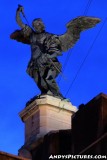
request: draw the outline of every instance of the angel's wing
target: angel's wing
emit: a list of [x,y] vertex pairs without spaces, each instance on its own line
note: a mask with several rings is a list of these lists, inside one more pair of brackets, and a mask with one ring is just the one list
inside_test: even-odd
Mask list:
[[25,37],[23,33],[23,30],[17,30],[13,32],[10,36],[10,38],[19,42],[21,42],[25,44],[30,44],[30,37],[28,36]]
[[66,33],[62,35],[59,36],[59,39],[61,43],[61,47],[62,51],[66,51],[70,48],[73,47],[73,46],[77,41],[80,37],[81,30],[82,31],[83,31],[90,28],[94,27],[96,24],[100,22],[100,19],[99,18],[95,18],[91,17],[81,16],[82,17],[77,17],[77,18],[71,21],[66,25],[67,29]]

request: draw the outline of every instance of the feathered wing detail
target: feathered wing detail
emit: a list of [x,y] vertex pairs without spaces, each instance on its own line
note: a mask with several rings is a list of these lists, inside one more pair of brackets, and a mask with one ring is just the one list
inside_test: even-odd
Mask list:
[[59,36],[60,44],[61,42],[61,47],[62,51],[66,51],[72,47],[73,47],[73,46],[77,41],[80,37],[81,30],[82,31],[83,31],[90,28],[94,27],[95,25],[101,21],[99,18],[90,17],[82,16],[80,17],[76,17],[78,18],[74,19],[71,21],[66,25],[67,29],[66,33],[64,34]]
[[25,44],[30,44],[30,36],[24,36],[23,31],[23,29],[19,30],[17,30],[13,32],[10,36],[10,38],[19,42],[21,42]]

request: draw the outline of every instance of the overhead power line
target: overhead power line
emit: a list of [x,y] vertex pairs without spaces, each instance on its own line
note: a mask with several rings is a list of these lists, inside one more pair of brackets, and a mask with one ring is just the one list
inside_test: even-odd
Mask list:
[[87,147],[84,149],[79,153],[77,154],[79,155],[83,154],[90,150],[91,149],[93,148],[91,147],[96,147],[94,146],[103,140],[107,137],[107,132],[105,133],[92,143]]
[[101,27],[94,40],[91,46],[88,51],[86,56],[80,66],[71,84],[65,95],[65,98],[69,92],[71,88],[74,83],[74,82],[76,79],[82,67],[90,53],[99,35],[105,24],[107,20],[107,18],[106,18]]
[[86,16],[86,14],[87,14],[90,7],[93,0],[89,0],[85,9],[83,15]]
[[[67,56],[63,65],[63,69],[62,72],[66,71],[65,70],[70,57],[73,49],[72,48],[68,51]],[[93,0],[88,0],[88,2],[84,12],[83,15],[86,15],[90,7]],[[62,78],[61,76],[58,80],[58,84],[59,84]]]

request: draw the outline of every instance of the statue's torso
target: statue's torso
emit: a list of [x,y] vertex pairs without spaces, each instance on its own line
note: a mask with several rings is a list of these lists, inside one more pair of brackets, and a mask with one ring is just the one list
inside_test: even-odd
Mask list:
[[38,33],[33,32],[31,35],[30,40],[31,44],[31,48],[32,54],[40,54],[36,52],[40,51],[35,48],[39,47],[39,48],[42,53],[46,53],[46,48],[45,44],[46,46],[45,42],[47,38],[48,40],[51,36],[52,38],[52,34],[45,32],[37,34]]
[[[31,76],[30,72],[34,70],[33,69],[37,68],[35,69],[38,70],[38,67],[40,71],[41,67],[42,60],[41,56],[42,58],[42,54],[51,54],[48,51],[48,45],[50,44],[51,38],[56,37],[54,34],[51,34],[46,32],[38,34],[34,32],[33,31],[30,37],[31,47],[31,57],[30,62],[29,62],[27,71],[29,75],[30,74]],[[57,65],[59,69],[60,67],[61,69],[61,66],[57,58],[57,57],[53,58],[52,57],[52,61],[55,63],[56,63],[58,64],[54,64]],[[45,65],[43,60],[43,66],[45,66],[41,69],[43,70],[43,68],[45,69],[46,67],[50,67],[48,66],[52,67],[53,65],[52,63],[51,66],[50,65],[50,61],[47,61]],[[41,61],[39,62],[38,60],[41,58]]]
[[[52,34],[51,34],[47,32],[45,32],[38,34],[34,32],[33,31],[30,37],[31,47],[31,59],[29,63],[30,64],[32,64],[37,67],[38,65],[39,67],[39,63],[38,59],[43,56],[41,55],[43,54],[51,54],[49,53],[48,52],[48,43],[50,43],[50,39],[54,37],[56,35]],[[53,62],[58,62],[58,61],[57,57],[53,58],[52,59]],[[41,61],[42,63],[42,58]],[[47,63],[48,65],[48,62]]]

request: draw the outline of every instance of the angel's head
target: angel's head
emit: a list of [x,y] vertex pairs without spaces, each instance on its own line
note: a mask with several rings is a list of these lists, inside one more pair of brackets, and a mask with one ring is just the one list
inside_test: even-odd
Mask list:
[[36,19],[34,19],[32,23],[32,25],[35,31],[39,33],[43,32],[45,30],[45,26],[42,20],[43,19],[38,18]]

